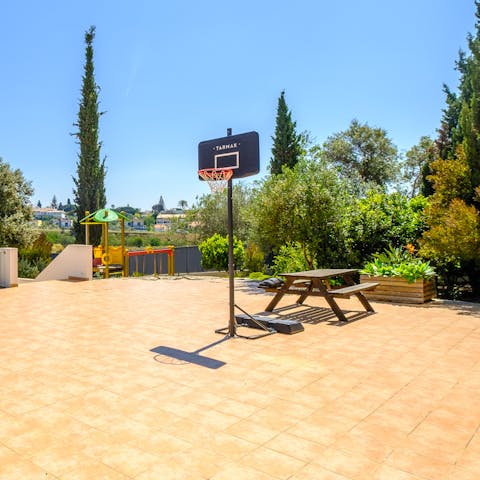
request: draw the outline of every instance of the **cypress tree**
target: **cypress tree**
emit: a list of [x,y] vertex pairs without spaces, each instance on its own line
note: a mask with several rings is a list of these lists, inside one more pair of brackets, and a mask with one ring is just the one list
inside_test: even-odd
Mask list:
[[[104,112],[98,112],[98,96],[99,88],[95,81],[94,74],[93,51],[92,45],[95,35],[95,27],[91,26],[85,34],[85,60],[81,99],[79,103],[78,121],[74,124],[79,130],[73,134],[77,138],[80,148],[77,164],[77,178],[73,178],[75,186],[74,190],[76,218],[73,229],[77,243],[85,243],[85,227],[78,222],[85,216],[85,211],[93,212],[106,206],[106,196],[104,182],[106,173],[105,158],[100,160],[101,143],[98,138],[98,130],[99,118]],[[97,246],[101,240],[101,226],[94,226],[90,231],[90,243]]]
[[[474,190],[480,185],[480,1],[475,1],[476,9],[475,15],[476,19],[476,35],[469,34],[467,38],[469,50],[469,55],[462,51],[459,54],[459,58],[456,63],[456,69],[460,75],[460,82],[458,93],[452,92],[448,87],[444,86],[446,97],[446,108],[444,109],[436,143],[440,158],[444,160],[456,159],[460,146],[471,171],[472,187],[469,202],[479,204]],[[428,167],[425,172],[426,179],[424,186],[428,184],[428,174],[432,172]]]
[[301,153],[301,146],[300,137],[296,132],[296,122],[292,121],[291,114],[287,106],[285,99],[285,91],[282,91],[278,101],[276,121],[275,134],[272,138],[273,142],[272,153],[272,157],[270,163],[270,170],[271,174],[281,174],[283,165],[293,168],[298,161]]

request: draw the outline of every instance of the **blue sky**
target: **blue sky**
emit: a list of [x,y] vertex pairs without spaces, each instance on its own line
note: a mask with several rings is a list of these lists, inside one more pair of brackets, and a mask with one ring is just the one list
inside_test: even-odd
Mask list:
[[466,49],[466,33],[474,31],[474,0],[404,0],[400,2],[381,0],[345,0],[336,2],[317,0],[265,0],[233,2],[215,0],[168,2],[161,0],[110,1],[86,0],[81,2],[20,0],[0,3],[0,157],[14,168],[20,168],[36,191],[31,201],[48,205],[54,195],[62,202],[73,198],[72,175],[76,175],[78,147],[70,133],[75,131],[84,61],[84,34],[91,24],[97,27],[94,49],[95,75],[100,91],[101,111],[100,136],[108,170],[106,184],[108,205],[131,205],[147,210],[162,195],[168,208],[175,207],[181,199],[193,204],[197,196],[210,192],[207,185],[197,179],[197,146],[200,141],[224,136],[229,126],[235,134],[256,130],[260,137],[261,172],[250,181],[267,175],[278,97],[283,88],[298,131],[308,130],[319,144],[332,134],[346,129],[353,118],[387,130],[389,136],[402,152],[416,144],[422,135],[435,135],[444,105],[443,82],[455,89],[459,78],[454,66],[460,48]]

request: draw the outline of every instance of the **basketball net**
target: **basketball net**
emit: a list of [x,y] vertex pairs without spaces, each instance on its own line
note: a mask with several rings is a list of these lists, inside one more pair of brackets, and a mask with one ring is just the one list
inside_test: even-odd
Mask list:
[[212,192],[212,193],[223,192],[228,185],[228,181],[232,178],[233,174],[233,169],[203,169],[198,171],[198,175],[205,181],[207,182]]

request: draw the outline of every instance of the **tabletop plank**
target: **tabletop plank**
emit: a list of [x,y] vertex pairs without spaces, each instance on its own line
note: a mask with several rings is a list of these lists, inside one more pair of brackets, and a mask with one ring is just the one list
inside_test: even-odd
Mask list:
[[280,276],[289,277],[301,278],[312,279],[323,279],[336,276],[340,276],[357,272],[359,269],[317,269],[308,271],[285,273],[281,273]]

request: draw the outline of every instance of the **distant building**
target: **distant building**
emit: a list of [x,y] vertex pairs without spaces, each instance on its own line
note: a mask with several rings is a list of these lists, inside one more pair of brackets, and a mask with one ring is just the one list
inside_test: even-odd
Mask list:
[[173,222],[177,219],[185,218],[185,214],[184,210],[177,208],[167,210],[163,211],[157,214],[156,218],[156,222],[154,226],[154,230],[158,232],[170,231]]
[[62,218],[58,219],[58,223],[59,227],[63,229],[67,229],[72,228],[73,224],[73,221],[70,219],[66,217],[64,218]]
[[56,218],[60,219],[61,218],[65,218],[65,212],[62,210],[54,209],[56,208],[47,207],[41,208],[35,207],[31,210],[33,210],[33,215],[35,219]]
[[132,229],[139,230],[146,230],[144,219],[139,217],[134,217],[129,221],[127,222],[127,226],[131,227]]
[[40,208],[38,207],[33,207],[33,215],[35,220],[37,220],[39,227],[42,223],[42,221],[51,220],[58,225],[59,228],[65,229],[72,228],[74,222],[66,216],[64,211],[49,207]]

